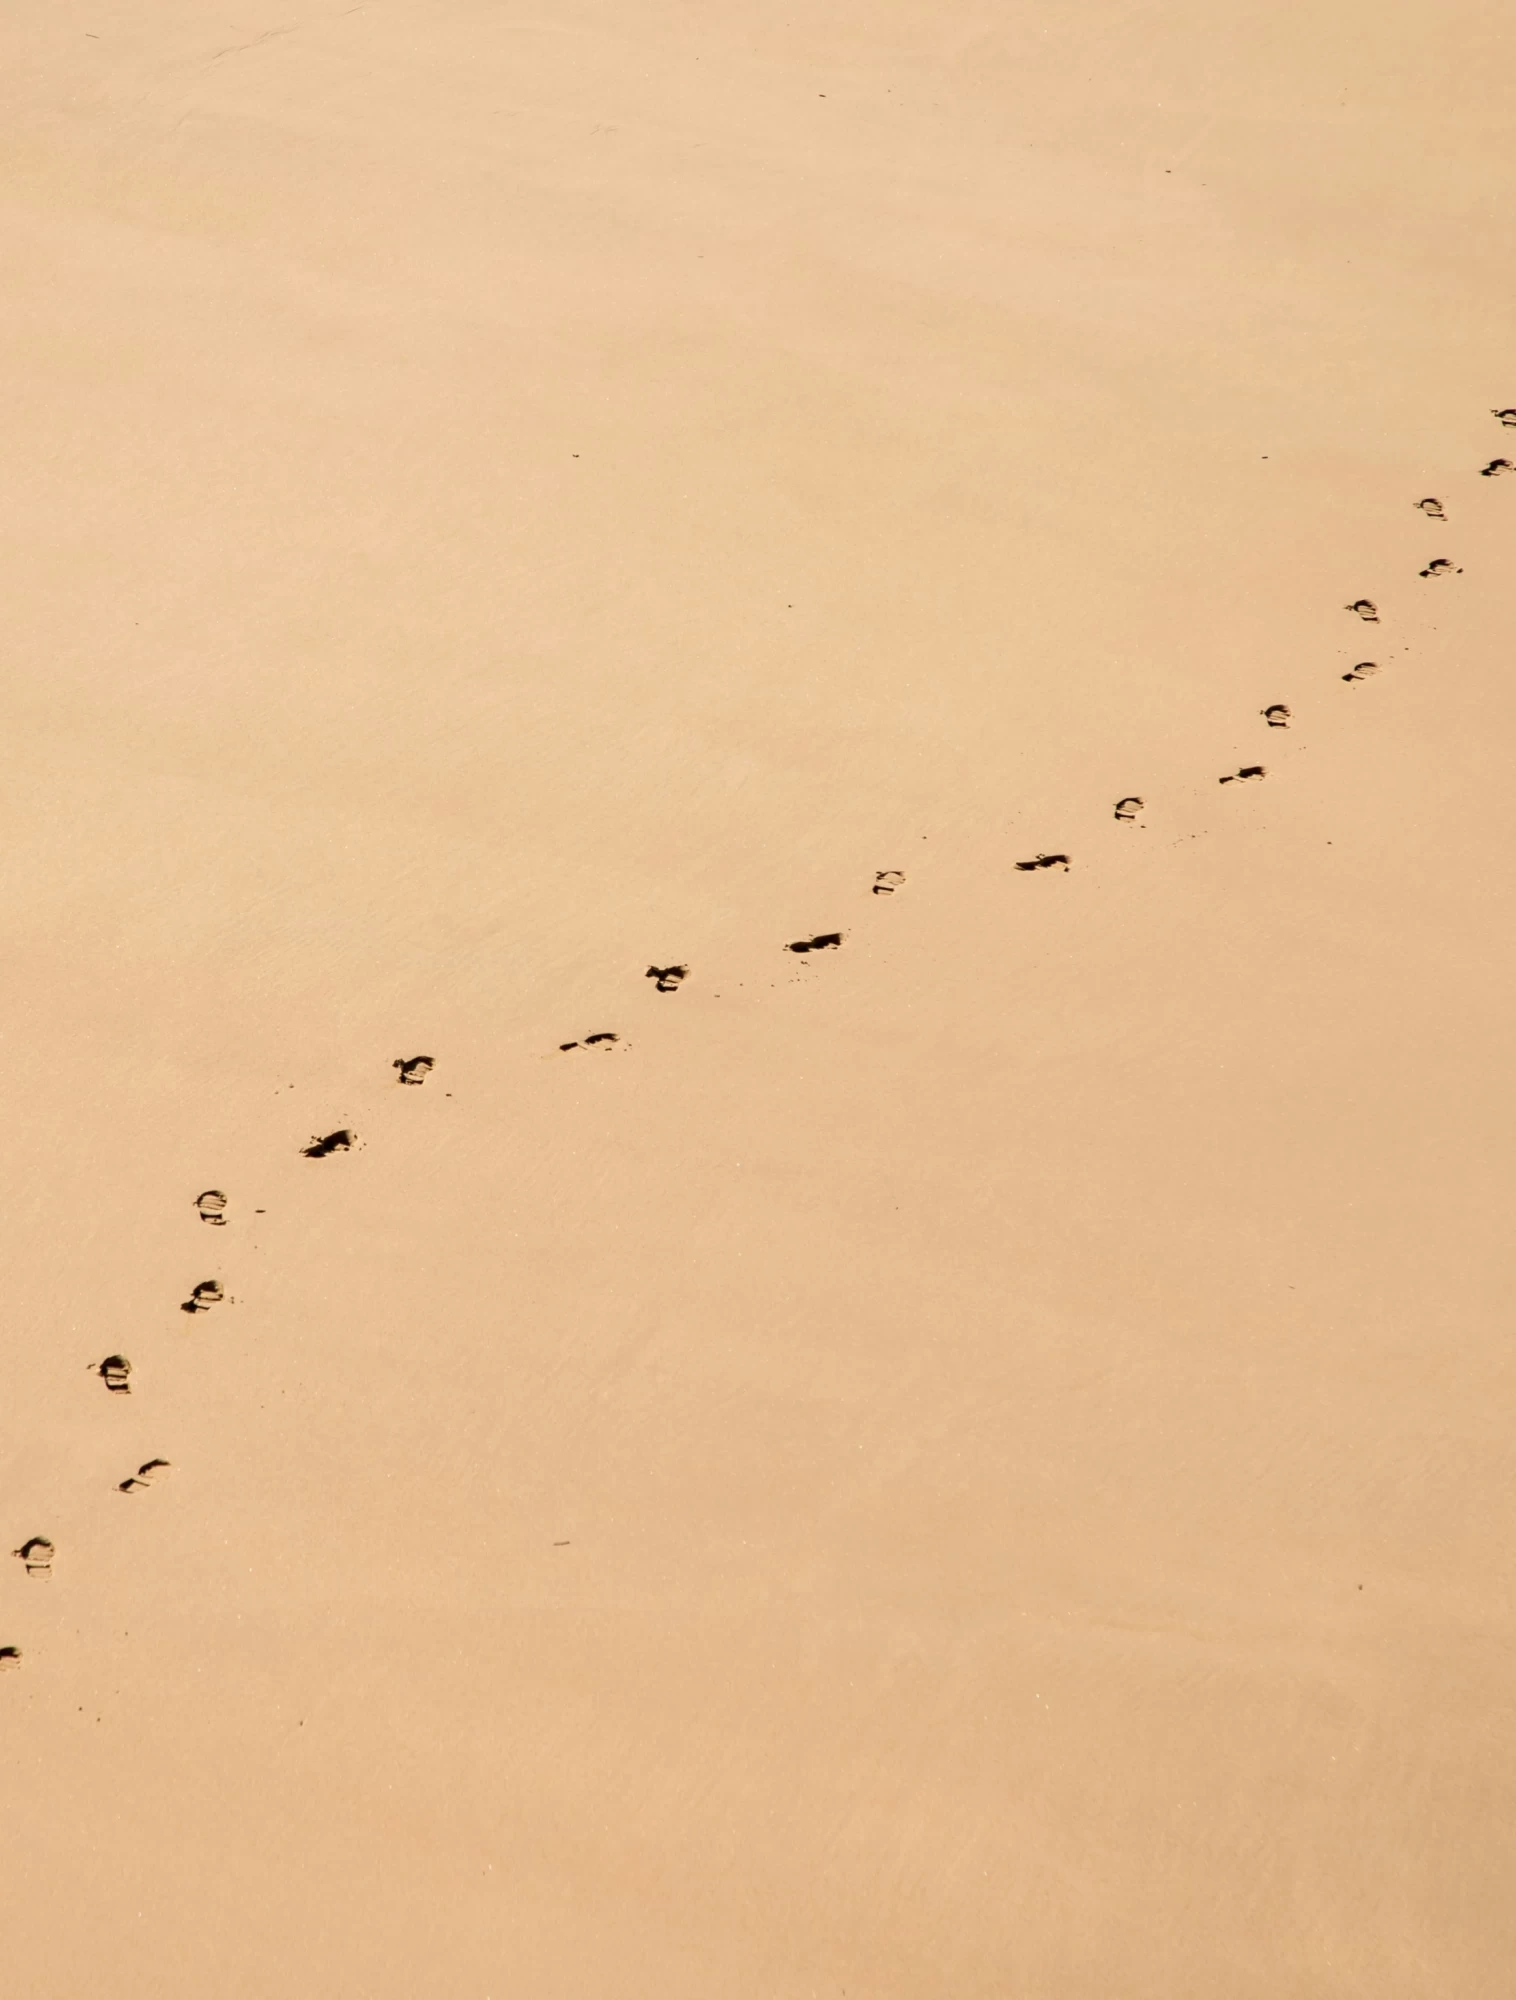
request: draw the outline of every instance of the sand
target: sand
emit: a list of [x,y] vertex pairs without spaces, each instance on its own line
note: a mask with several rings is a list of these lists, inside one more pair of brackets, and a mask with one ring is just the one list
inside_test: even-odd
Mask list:
[[4,1992],[30,2000],[1506,2000],[1516,1937],[1512,1714],[1509,1010],[1515,482],[1479,469],[1516,451],[1515,192],[1505,23],[1472,1],[1025,6],[567,0],[553,6],[62,0],[14,11],[0,41],[7,597],[3,755],[6,1260],[0,1430],[4,1546],[54,1545],[0,1571]]

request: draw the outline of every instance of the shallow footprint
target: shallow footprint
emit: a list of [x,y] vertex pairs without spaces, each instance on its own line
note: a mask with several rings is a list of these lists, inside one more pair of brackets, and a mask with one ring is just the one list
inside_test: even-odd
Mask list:
[[189,1299],[182,1303],[180,1311],[191,1314],[207,1311],[224,1299],[223,1289],[218,1281],[210,1280],[196,1284]]
[[1358,615],[1366,622],[1378,622],[1379,614],[1376,606],[1372,601],[1362,597],[1344,607]]
[[1068,855],[1060,853],[1047,854],[1039,853],[1034,859],[1015,863],[1016,870],[1023,872],[1029,872],[1061,866],[1067,872],[1071,866],[1071,861]]
[[877,871],[872,886],[872,892],[876,895],[892,895],[898,887],[902,886],[906,878],[904,872],[899,870]]
[[110,1392],[117,1394],[130,1394],[129,1378],[131,1371],[131,1363],[124,1355],[115,1354],[105,1358],[101,1363],[93,1366],[93,1371],[99,1375]]
[[1285,704],[1277,703],[1265,708],[1261,713],[1270,728],[1288,728],[1292,710]]
[[820,950],[839,949],[843,941],[844,934],[839,932],[817,934],[810,938],[791,942],[783,948],[792,953],[804,954]]
[[1481,469],[1481,476],[1488,477],[1500,476],[1516,469],[1511,460],[1499,458],[1491,461]]
[[1457,568],[1447,559],[1434,559],[1427,567],[1418,573],[1423,578],[1434,578],[1463,573],[1461,568]]
[[676,991],[688,974],[688,965],[676,964],[662,967],[651,965],[647,968],[645,977],[655,980],[657,992],[670,993]]
[[357,1140],[355,1133],[343,1127],[322,1137],[315,1137],[310,1144],[300,1150],[304,1157],[320,1159],[335,1153],[350,1151]]
[[161,1459],[151,1459],[139,1466],[135,1474],[119,1483],[118,1490],[124,1494],[144,1490],[168,1476],[172,1470],[170,1463]]
[[1442,502],[1434,497],[1427,497],[1416,502],[1415,506],[1429,518],[1444,522],[1446,518]]
[[14,1556],[23,1561],[28,1576],[47,1578],[51,1576],[55,1549],[51,1541],[43,1537],[33,1537],[13,1551]]
[[1237,772],[1221,777],[1218,782],[1224,784],[1240,781],[1251,781],[1263,779],[1266,774],[1266,768],[1260,765],[1241,767]]
[[1117,801],[1113,813],[1117,821],[1134,822],[1137,816],[1144,808],[1144,800],[1136,796],[1129,796]]
[[559,1052],[566,1052],[579,1047],[603,1046],[617,1043],[620,1039],[619,1034],[607,1030],[586,1036],[580,1041],[571,1041],[559,1045]]
[[1341,676],[1343,682],[1352,682],[1364,680],[1377,674],[1380,670],[1379,663],[1372,661],[1363,661],[1356,664],[1352,669]]
[[394,1059],[392,1065],[399,1073],[398,1080],[401,1085],[421,1086],[434,1066],[434,1059],[428,1056],[419,1056],[407,1059]]
[[213,1189],[204,1192],[196,1198],[196,1205],[201,1221],[214,1226],[225,1226],[225,1211],[229,1202],[225,1192]]

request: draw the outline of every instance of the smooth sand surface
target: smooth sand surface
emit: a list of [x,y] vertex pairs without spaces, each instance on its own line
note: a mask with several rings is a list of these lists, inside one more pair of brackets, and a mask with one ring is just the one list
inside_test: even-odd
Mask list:
[[[1509,24],[1474,0],[1306,5],[565,0],[556,5],[54,0],[13,10],[0,39],[0,332],[6,363],[3,823],[6,1242],[0,1452],[5,1548],[50,1539],[51,1576],[0,1571],[3,1918],[5,2000],[1507,2000],[1516,1955],[1509,1103],[1516,482],[1479,469],[1516,446],[1516,211]],[[133,1364],[127,1395],[89,1372],[117,1352]],[[358,1144],[315,1161],[300,1148],[342,1127]]]

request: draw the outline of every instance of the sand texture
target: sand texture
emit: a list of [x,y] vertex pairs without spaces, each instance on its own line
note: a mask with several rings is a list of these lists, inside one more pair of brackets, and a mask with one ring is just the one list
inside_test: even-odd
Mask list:
[[1516,471],[1516,181],[1508,17],[1474,0],[1004,4],[431,0],[58,0],[12,7],[0,32],[0,338],[6,365],[3,831],[4,1273],[0,1418],[0,1932],[5,2000],[1509,2000],[1516,1954],[1511,1035]]

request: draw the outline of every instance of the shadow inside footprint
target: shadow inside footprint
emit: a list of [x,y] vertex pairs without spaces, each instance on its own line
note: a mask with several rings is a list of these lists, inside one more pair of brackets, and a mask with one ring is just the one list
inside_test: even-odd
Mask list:
[[1060,853],[1045,854],[1040,852],[1034,859],[1015,863],[1016,870],[1023,872],[1029,872],[1061,866],[1066,872],[1071,866],[1071,861],[1068,855]]
[[50,1540],[42,1537],[32,1537],[12,1553],[22,1561],[29,1577],[50,1577],[55,1550]]
[[1516,428],[1516,408],[1506,408],[1492,411],[1504,427]]
[[1444,522],[1446,518],[1442,502],[1433,496],[1422,499],[1415,503],[1418,510],[1422,512],[1429,518]]
[[904,872],[899,870],[877,871],[871,888],[874,895],[892,895],[898,887],[902,886],[906,878]]
[[1457,568],[1447,559],[1434,559],[1429,565],[1418,573],[1423,578],[1441,577],[1462,573],[1461,568]]
[[1119,800],[1114,807],[1114,817],[1119,821],[1134,822],[1137,816],[1144,808],[1144,800],[1134,795]]
[[651,965],[647,968],[645,977],[655,980],[657,992],[670,993],[676,991],[681,982],[686,978],[689,969],[687,965],[676,964],[662,967]]
[[1240,768],[1237,772],[1222,776],[1218,782],[1224,784],[1241,781],[1261,780],[1266,774],[1265,766],[1257,765]]
[[582,1041],[571,1041],[559,1045],[559,1052],[567,1052],[579,1047],[603,1046],[620,1042],[619,1034],[607,1030],[584,1037]]
[[17,1670],[20,1666],[22,1657],[19,1648],[12,1646],[0,1647],[0,1671]]
[[313,1138],[312,1142],[301,1150],[303,1157],[319,1159],[350,1150],[355,1142],[355,1134],[346,1128],[337,1130],[322,1137]]
[[195,1204],[202,1221],[215,1226],[225,1226],[225,1212],[228,1202],[226,1194],[219,1190],[211,1189],[198,1196]]
[[840,932],[818,934],[808,939],[793,941],[784,948],[792,953],[804,954],[816,951],[840,948],[844,934]]
[[225,1297],[219,1281],[209,1280],[195,1285],[190,1298],[182,1303],[180,1311],[191,1314],[207,1311]]
[[129,1378],[131,1371],[131,1363],[124,1355],[115,1354],[105,1358],[94,1370],[101,1378],[110,1392],[117,1394],[130,1394]]
[[434,1059],[428,1056],[419,1056],[407,1059],[395,1059],[392,1065],[399,1073],[398,1080],[401,1085],[421,1086],[434,1066]]
[[1377,608],[1373,602],[1364,597],[1349,604],[1345,607],[1358,615],[1366,622],[1378,622],[1379,616]]
[[159,1459],[151,1459],[141,1464],[134,1475],[119,1483],[118,1490],[123,1493],[130,1493],[146,1489],[168,1475],[172,1469],[169,1462]]
[[1340,677],[1345,682],[1352,682],[1364,680],[1377,674],[1380,670],[1378,663],[1371,661],[1361,661]]
[[1481,476],[1488,477],[1500,476],[1516,469],[1511,460],[1498,458],[1491,461],[1481,469]]
[[1289,726],[1291,711],[1287,705],[1279,703],[1265,708],[1261,713],[1270,728],[1285,728]]

